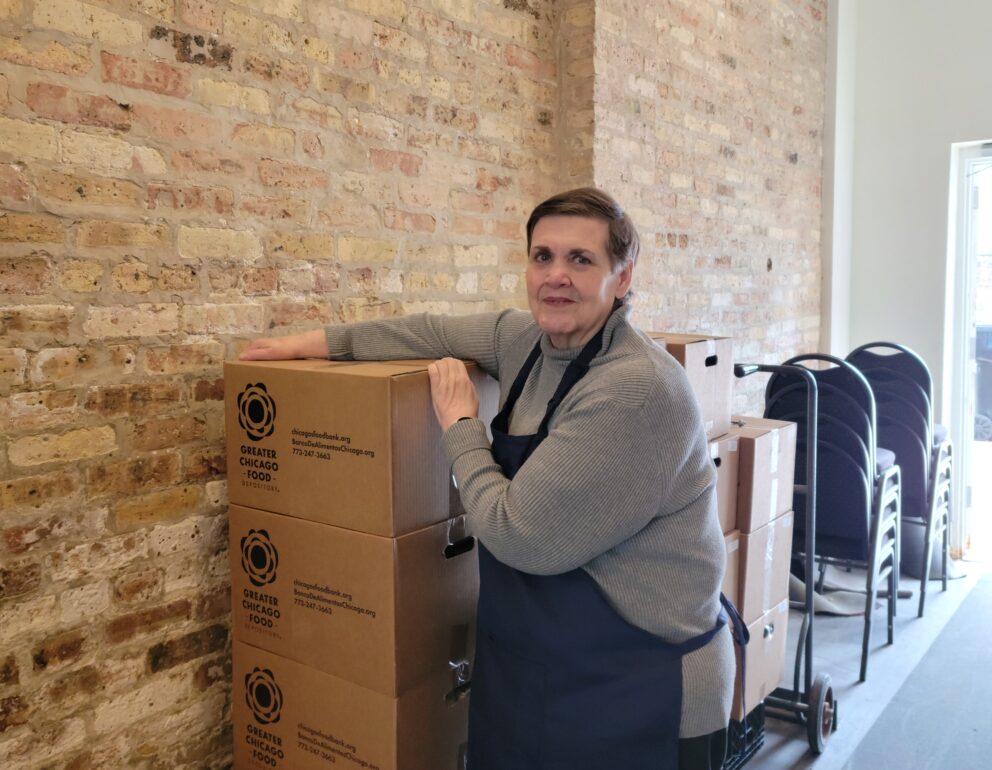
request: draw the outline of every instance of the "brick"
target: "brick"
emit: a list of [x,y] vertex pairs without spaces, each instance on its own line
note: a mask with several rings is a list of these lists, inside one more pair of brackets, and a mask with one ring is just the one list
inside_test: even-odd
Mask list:
[[62,160],[64,164],[78,167],[87,172],[125,172],[131,170],[134,160],[135,148],[127,142],[114,137],[65,130],[62,134]]
[[253,262],[262,257],[262,248],[257,236],[251,230],[231,230],[227,229],[183,226],[179,229],[178,242],[178,252],[182,258],[221,259],[236,259],[243,262]]
[[303,17],[302,10],[303,0],[230,0],[236,5],[242,6],[259,12],[287,19],[302,21]]
[[302,97],[293,101],[291,106],[300,118],[311,122],[328,129],[343,130],[344,126],[342,112],[332,105],[319,102],[309,97]]
[[6,204],[23,202],[30,200],[32,189],[23,165],[14,163],[0,165],[0,202]]
[[144,562],[148,555],[147,535],[142,532],[133,532],[113,537],[103,536],[97,540],[72,547],[64,546],[59,550],[48,555],[47,560],[50,578],[54,581],[77,581],[84,576],[89,579],[118,572],[138,561]]
[[177,454],[168,453],[140,457],[114,463],[103,463],[86,468],[86,481],[88,492],[93,497],[108,495],[133,495],[136,491],[153,487],[174,484],[179,481],[179,458]]
[[113,595],[116,601],[123,604],[137,604],[144,603],[163,596],[164,576],[162,570],[152,569],[146,569],[119,576],[113,582]]
[[419,176],[423,161],[421,157],[409,153],[377,149],[370,149],[370,159],[374,169],[381,172],[386,172],[398,169],[406,176]]
[[9,729],[16,726],[26,724],[30,717],[32,710],[23,696],[17,695],[4,698],[0,698],[0,735]]
[[105,417],[125,415],[142,416],[157,414],[180,406],[180,386],[174,382],[151,382],[153,383],[118,385],[104,385],[90,388],[84,403],[84,407]]
[[27,477],[9,478],[0,486],[0,508],[6,512],[21,508],[38,508],[73,495],[79,490],[79,481],[74,475],[59,471],[51,473]]
[[181,185],[161,183],[149,183],[148,188],[148,208],[152,210],[162,207],[176,211],[205,212],[220,214],[229,214],[233,212],[234,193],[229,189],[214,187],[209,188],[189,185]]
[[222,133],[222,123],[216,118],[203,113],[140,104],[133,107],[133,117],[152,137],[165,141],[183,141],[195,144],[212,144]]
[[150,29],[148,51],[156,55],[168,55],[168,45],[172,48],[176,61],[214,69],[219,68],[230,70],[234,50],[232,46],[220,43],[216,37],[183,32],[178,30],[170,30],[160,24]]
[[27,243],[60,244],[64,242],[65,236],[61,220],[56,216],[45,214],[22,214],[3,211],[0,215],[0,243]]
[[493,210],[493,200],[491,195],[487,193],[482,194],[453,191],[451,195],[451,202],[452,208],[456,211],[461,211],[473,213],[487,213]]
[[19,563],[8,563],[0,568],[0,601],[26,595],[36,590],[41,584],[42,580],[41,565],[37,563],[23,562]]
[[246,124],[242,123],[235,126],[232,136],[233,141],[260,154],[268,155],[275,154],[289,157],[293,155],[295,147],[295,134],[291,129],[274,127],[257,124]]
[[25,257],[0,258],[0,293],[4,294],[27,295],[45,294],[50,288],[53,281],[53,272],[50,260],[46,257],[33,255]]
[[163,290],[176,291],[190,291],[199,287],[199,281],[196,268],[189,265],[168,265],[161,268],[158,280],[158,287]]
[[111,272],[111,291],[129,294],[146,294],[154,287],[155,282],[149,274],[147,265],[131,257],[125,257],[124,262],[117,264]]
[[[61,338],[68,335],[70,323],[75,316],[76,310],[70,306],[48,305],[15,306],[13,307],[0,307],[0,326],[6,334],[20,333],[26,335],[46,335],[50,338]],[[13,342],[13,337],[7,339]]]
[[348,115],[347,130],[354,136],[381,142],[399,143],[402,139],[405,127],[402,122],[379,114],[350,108]]
[[19,670],[14,655],[10,653],[0,664],[0,686],[15,685],[19,683]]
[[282,188],[297,189],[326,189],[328,185],[328,177],[326,173],[318,169],[297,164],[268,159],[264,159],[259,162],[259,178],[264,185]]
[[130,129],[131,119],[129,107],[118,103],[109,97],[87,94],[51,84],[36,82],[28,85],[27,90],[26,103],[31,110],[42,117],[64,122],[126,130]]
[[263,330],[264,310],[263,306],[243,304],[211,305],[188,305],[183,308],[183,329],[189,333],[198,334],[257,334]]
[[109,345],[99,342],[83,348],[71,347],[60,348],[54,347],[39,351],[33,358],[30,377],[33,385],[54,385],[71,380],[74,385],[78,386],[94,382],[105,383],[112,377],[126,376],[134,372],[136,357],[134,350],[128,345]]
[[144,303],[133,306],[91,307],[88,311],[86,320],[83,325],[83,332],[93,339],[138,336],[150,336],[174,334],[178,331],[178,306],[174,304],[164,304]]
[[[373,32],[373,22],[367,17],[375,14],[369,6],[366,16],[360,15],[340,9],[329,3],[309,3],[307,9],[308,20],[320,30],[326,33],[324,37],[333,39],[338,37],[354,41],[366,46],[370,46]],[[363,4],[366,8],[369,4]]]
[[278,275],[278,287],[284,293],[291,293],[295,294],[312,292],[316,290],[316,272],[312,265],[307,264],[279,270]]
[[[175,15],[174,0],[127,0],[126,7],[130,10],[160,19],[164,21],[174,21]],[[96,0],[102,4],[112,5],[116,0]]]
[[381,225],[381,218],[379,212],[374,205],[360,200],[347,198],[334,198],[320,212],[320,220],[323,225],[333,228],[345,226],[357,226],[365,228],[375,228]]
[[206,425],[203,419],[189,415],[182,415],[144,422],[133,427],[133,435],[131,441],[133,448],[138,451],[146,451],[171,448],[180,445],[202,440],[206,437]]
[[439,201],[448,199],[450,188],[447,184],[425,180],[417,180],[415,181],[401,181],[398,186],[398,193],[400,201],[406,205],[423,208],[432,208]]
[[278,275],[275,268],[252,268],[243,273],[241,281],[242,293],[248,296],[254,296],[271,294],[277,290],[278,286]]
[[341,237],[339,241],[339,259],[343,262],[373,263],[378,262],[392,262],[397,252],[397,243],[391,240],[353,237]]
[[84,75],[91,69],[92,63],[85,46],[79,45],[67,46],[55,41],[24,40],[0,36],[0,59],[30,68],[47,70],[69,75]]
[[284,256],[296,259],[319,260],[332,258],[334,252],[332,235],[323,233],[292,233],[274,232],[268,236],[265,246],[266,254],[270,257]]
[[2,544],[10,553],[19,554],[38,548],[45,548],[61,540],[91,538],[100,536],[105,532],[107,511],[93,508],[80,509],[76,507],[57,515],[27,520],[20,516],[21,524],[0,531]]
[[130,497],[112,507],[117,531],[127,531],[167,521],[173,521],[193,513],[198,506],[201,498],[202,487],[191,485]]
[[101,617],[110,605],[109,584],[104,580],[67,588],[59,595],[59,624],[68,625],[76,624],[94,617]]
[[159,61],[140,60],[113,54],[102,50],[100,55],[103,80],[130,87],[182,98],[191,94],[190,76],[189,72]]
[[70,260],[59,265],[58,283],[62,287],[71,291],[85,293],[98,291],[101,286],[104,269],[100,263],[92,260]]
[[153,249],[166,245],[169,233],[167,225],[161,224],[148,224],[102,220],[90,220],[79,225],[76,236],[77,246],[90,248],[127,247],[131,249]]
[[224,398],[224,393],[223,378],[212,380],[200,380],[195,383],[193,391],[193,397],[196,402],[211,401],[222,401]]
[[0,0],[0,19],[9,19],[20,15],[23,10],[23,4],[22,0]]
[[483,220],[471,217],[457,216],[453,218],[451,225],[451,232],[458,234],[473,235],[484,235],[485,231],[485,224]]
[[6,75],[0,74],[0,109],[6,110],[10,102],[9,93],[9,84]]
[[179,173],[198,172],[244,177],[248,174],[249,166],[244,158],[223,154],[210,150],[184,150],[174,152],[170,158],[173,168]]
[[217,33],[221,32],[223,19],[221,10],[216,0],[178,0],[177,9],[180,19],[190,26],[195,28]]
[[293,222],[299,224],[306,224],[309,220],[309,202],[303,199],[288,197],[263,197],[247,195],[242,195],[238,209],[241,214],[277,221]]
[[135,208],[141,205],[141,188],[136,184],[128,180],[63,173],[52,171],[43,171],[37,177],[37,190],[39,197],[77,205],[87,205]]
[[96,457],[114,452],[118,447],[114,430],[110,425],[101,427],[73,430],[60,434],[47,434],[27,437],[11,441],[8,450],[10,462],[16,467],[29,467],[53,462],[64,463]]
[[408,232],[433,233],[436,227],[436,220],[434,216],[429,214],[402,211],[392,208],[387,208],[384,212],[383,222],[386,228],[397,230],[402,230]]
[[275,59],[253,52],[248,52],[242,64],[243,72],[267,81],[277,81],[295,86],[299,90],[304,90],[309,86],[311,78],[310,70],[307,65],[284,59]]
[[225,617],[229,614],[231,609],[230,590],[226,586],[199,597],[196,604],[195,617],[200,620],[208,620]]
[[176,345],[149,349],[144,353],[144,371],[150,374],[161,374],[170,375],[201,372],[219,367],[225,357],[225,348],[221,343],[207,342]]
[[191,610],[190,602],[186,599],[181,599],[161,606],[118,617],[107,624],[104,629],[107,640],[116,644],[133,638],[139,634],[146,634],[157,630],[165,625],[189,619]]
[[148,652],[147,658],[149,669],[153,673],[168,669],[180,664],[221,651],[226,647],[228,632],[224,625],[215,625],[154,646]]
[[319,159],[324,158],[324,147],[320,136],[314,132],[305,131],[301,133],[301,146],[303,150],[308,156]]
[[329,66],[334,64],[335,60],[334,49],[324,40],[316,36],[307,36],[302,39],[300,47],[300,53],[307,58]]
[[34,0],[33,24],[37,27],[56,30],[81,38],[93,38],[105,43],[124,46],[140,44],[142,40],[142,27],[140,23],[126,19],[98,7],[73,0]]
[[226,81],[219,81],[207,79],[200,79],[197,84],[194,98],[203,103],[217,106],[235,108],[267,116],[271,111],[270,101],[268,93],[260,89]]
[[46,706],[46,711],[57,713],[68,713],[75,710],[93,700],[94,695],[104,689],[105,685],[104,678],[95,666],[90,665],[67,673],[50,683],[42,690],[41,694]]
[[455,245],[454,250],[454,266],[459,267],[473,267],[494,266],[498,265],[499,251],[495,245],[481,245],[463,246]]
[[274,49],[286,54],[294,54],[294,45],[291,33],[277,24],[234,9],[229,9],[224,13],[223,25],[224,35],[247,45],[267,49]]
[[187,481],[202,481],[226,476],[225,451],[216,449],[201,449],[190,453],[184,460],[183,478]]
[[401,30],[376,23],[374,29],[372,42],[374,47],[381,49],[395,55],[417,62],[425,62],[427,58],[427,47],[418,39]]
[[0,348],[0,391],[7,390],[12,386],[24,384],[27,365],[27,351],[21,348]]

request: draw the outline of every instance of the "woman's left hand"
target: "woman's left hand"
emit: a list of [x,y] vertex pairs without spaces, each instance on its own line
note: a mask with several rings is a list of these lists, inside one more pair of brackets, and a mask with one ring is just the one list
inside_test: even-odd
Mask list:
[[452,358],[445,358],[431,364],[428,369],[431,386],[431,393],[434,410],[441,429],[445,431],[455,422],[464,417],[477,417],[479,404],[475,387],[468,375],[467,369],[462,361]]

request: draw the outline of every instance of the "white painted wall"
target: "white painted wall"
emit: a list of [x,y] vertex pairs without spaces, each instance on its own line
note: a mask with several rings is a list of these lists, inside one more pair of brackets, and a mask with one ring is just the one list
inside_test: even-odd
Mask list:
[[850,346],[885,337],[907,344],[923,356],[933,370],[938,406],[944,385],[945,293],[947,282],[949,185],[952,143],[992,139],[992,0],[858,0],[857,5],[850,311]]

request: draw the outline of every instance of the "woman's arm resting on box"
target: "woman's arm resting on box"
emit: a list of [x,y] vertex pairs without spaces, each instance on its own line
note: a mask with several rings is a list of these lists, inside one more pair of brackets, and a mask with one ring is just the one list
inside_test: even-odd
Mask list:
[[308,332],[281,337],[262,338],[252,341],[239,356],[240,360],[281,360],[303,358],[320,358],[326,356],[326,337],[323,328]]

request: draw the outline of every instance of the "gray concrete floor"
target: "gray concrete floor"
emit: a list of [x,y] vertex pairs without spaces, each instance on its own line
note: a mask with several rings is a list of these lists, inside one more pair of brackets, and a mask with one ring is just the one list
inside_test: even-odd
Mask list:
[[[930,581],[924,618],[917,619],[919,581],[903,577],[899,588],[913,590],[912,598],[899,600],[895,627],[895,642],[891,647],[886,645],[884,605],[876,605],[867,681],[859,684],[860,649],[863,627],[863,616],[841,617],[817,615],[814,622],[813,674],[827,673],[831,678],[838,703],[838,730],[831,737],[823,754],[816,758],[810,753],[804,727],[771,718],[767,719],[765,744],[749,763],[749,767],[773,770],[798,770],[814,767],[818,770],[849,770],[849,758],[896,693],[911,674],[951,617],[982,575],[992,571],[992,482],[987,471],[992,465],[992,442],[975,442],[973,457],[973,499],[972,528],[974,548],[967,555],[969,560],[957,563],[967,575],[962,579],[950,581],[948,592],[942,593],[939,581]],[[794,610],[790,614],[787,668],[782,684],[791,687],[801,614]],[[948,726],[954,724],[949,714]]]

